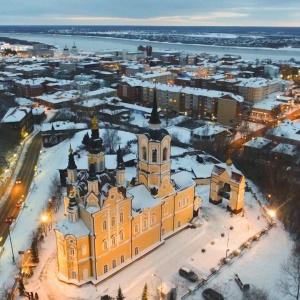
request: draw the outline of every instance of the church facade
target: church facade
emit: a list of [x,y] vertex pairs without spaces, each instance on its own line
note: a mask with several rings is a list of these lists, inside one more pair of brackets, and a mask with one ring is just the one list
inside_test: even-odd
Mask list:
[[57,246],[58,276],[63,281],[80,285],[90,281],[96,283],[109,276],[163,244],[167,238],[188,226],[193,218],[199,214],[200,199],[195,192],[195,183],[185,170],[171,175],[171,138],[166,129],[160,128],[160,122],[157,110],[157,102],[154,96],[153,107],[148,128],[142,130],[138,136],[138,146],[136,176],[129,183],[126,179],[126,172],[120,147],[117,152],[117,169],[113,172],[108,172],[105,167],[105,155],[96,118],[92,121],[91,136],[87,145],[88,150],[89,170],[85,171],[77,171],[73,153],[70,146],[69,160],[67,170],[67,193],[64,200],[66,217],[58,223],[55,230]]

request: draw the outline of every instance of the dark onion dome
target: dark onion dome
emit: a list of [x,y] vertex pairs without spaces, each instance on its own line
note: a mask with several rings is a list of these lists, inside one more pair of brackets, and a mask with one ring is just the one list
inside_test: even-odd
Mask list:
[[96,117],[94,115],[94,117],[92,120],[92,125],[91,130],[92,132],[91,137],[89,143],[89,151],[92,153],[97,153],[101,151],[102,149],[103,140],[100,138],[99,133],[98,121]]
[[77,168],[74,158],[73,149],[72,150],[71,146],[70,144],[69,153],[70,153],[69,156],[68,164],[67,169],[70,170],[76,170]]
[[161,141],[166,135],[169,135],[168,131],[166,129],[162,128],[158,129],[142,128],[139,133],[139,134],[143,134],[147,136],[149,140]]
[[93,162],[90,164],[89,173],[88,181],[93,181],[97,180],[96,172],[94,163]]
[[69,50],[67,46],[65,46],[63,50],[66,51],[68,51]]
[[119,145],[119,149],[117,151],[117,169],[120,170],[125,170],[125,168],[123,158],[123,154],[121,149]]
[[154,93],[153,104],[151,114],[149,122],[149,124],[158,125],[156,124],[161,124],[161,123],[157,109],[157,103],[156,92],[156,88],[154,89]]
[[75,197],[74,192],[72,189],[69,196],[69,201],[68,210],[73,210],[73,208],[77,206],[77,203]]

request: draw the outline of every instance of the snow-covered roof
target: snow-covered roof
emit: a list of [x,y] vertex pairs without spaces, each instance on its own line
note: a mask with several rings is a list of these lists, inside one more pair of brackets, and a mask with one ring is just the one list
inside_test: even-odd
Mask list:
[[72,223],[67,220],[69,219],[65,218],[63,219],[57,223],[56,228],[59,231],[65,236],[68,235],[73,235],[77,238],[83,237],[88,235],[90,232],[90,230],[89,230],[81,219],[78,219],[77,222]]
[[287,144],[285,143],[281,143],[279,144],[270,151],[277,153],[280,153],[291,156],[295,155],[297,151],[297,146],[295,145]]
[[171,179],[174,180],[174,181],[176,185],[176,189],[179,190],[186,188],[190,186],[194,186],[195,184],[195,183],[192,178],[191,173],[186,171],[182,171],[171,175]]
[[20,122],[26,115],[26,114],[30,112],[30,108],[22,107],[15,107],[13,108],[9,108],[7,112],[1,121],[1,123],[7,123],[16,122]]
[[267,145],[271,143],[272,141],[268,139],[260,137],[256,137],[252,139],[245,143],[244,142],[244,146],[255,148],[262,148]]
[[224,172],[226,172],[229,176],[232,182],[240,183],[243,177],[244,177],[242,173],[237,169],[236,169],[234,165],[232,163],[230,166],[225,163],[221,163],[215,165],[212,171],[212,174],[219,176]]
[[52,129],[52,125],[53,126],[55,130],[67,130],[74,129],[83,130],[88,128],[86,127],[88,127],[86,123],[76,123],[68,121],[56,121],[58,122],[47,123],[43,123],[41,130],[43,132],[49,131]]
[[282,123],[273,128],[269,129],[267,132],[267,134],[276,136],[289,139],[292,140],[300,141],[300,123],[294,122],[288,119],[286,119],[282,121]]
[[162,201],[162,199],[153,197],[146,187],[143,184],[132,187],[126,191],[133,196],[132,205],[132,215],[134,215],[146,208],[152,207],[156,205]]

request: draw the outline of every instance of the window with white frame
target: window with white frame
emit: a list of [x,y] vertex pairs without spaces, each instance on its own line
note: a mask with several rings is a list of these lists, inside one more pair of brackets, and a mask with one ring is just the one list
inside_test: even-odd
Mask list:
[[113,260],[112,263],[112,267],[115,268],[117,264],[116,265],[116,260]]
[[103,231],[107,230],[107,222],[105,221],[103,221],[102,225],[102,229]]
[[104,240],[102,244],[102,246],[103,250],[107,250],[108,246],[107,240]]
[[139,228],[138,224],[135,224],[134,229],[134,233],[138,233],[139,232]]
[[111,226],[115,226],[115,217],[112,217],[111,222]]
[[143,229],[146,229],[148,224],[147,219],[144,219],[143,222]]
[[121,259],[120,260],[122,264],[125,260],[125,256],[123,255],[121,255]]
[[123,222],[124,220],[124,213],[122,213],[124,212],[120,213],[120,217],[119,218],[120,222]]
[[104,265],[103,269],[104,273],[107,273],[108,271],[108,266],[106,265]]

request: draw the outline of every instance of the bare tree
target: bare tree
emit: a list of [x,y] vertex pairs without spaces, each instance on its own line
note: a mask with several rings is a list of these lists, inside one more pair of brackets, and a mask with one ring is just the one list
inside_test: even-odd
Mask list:
[[270,298],[267,292],[264,290],[251,285],[251,286],[250,290],[244,293],[243,296],[243,300],[269,300]]
[[298,300],[299,298],[300,300],[300,257],[299,253],[298,253],[293,252],[286,261],[282,263],[281,268],[281,272],[278,287],[280,291],[283,295],[288,295],[293,298]]
[[118,131],[113,129],[105,129],[105,130],[102,137],[103,138],[103,142],[105,147],[108,148],[109,153],[115,153],[115,151],[119,144],[121,139],[118,134]]

